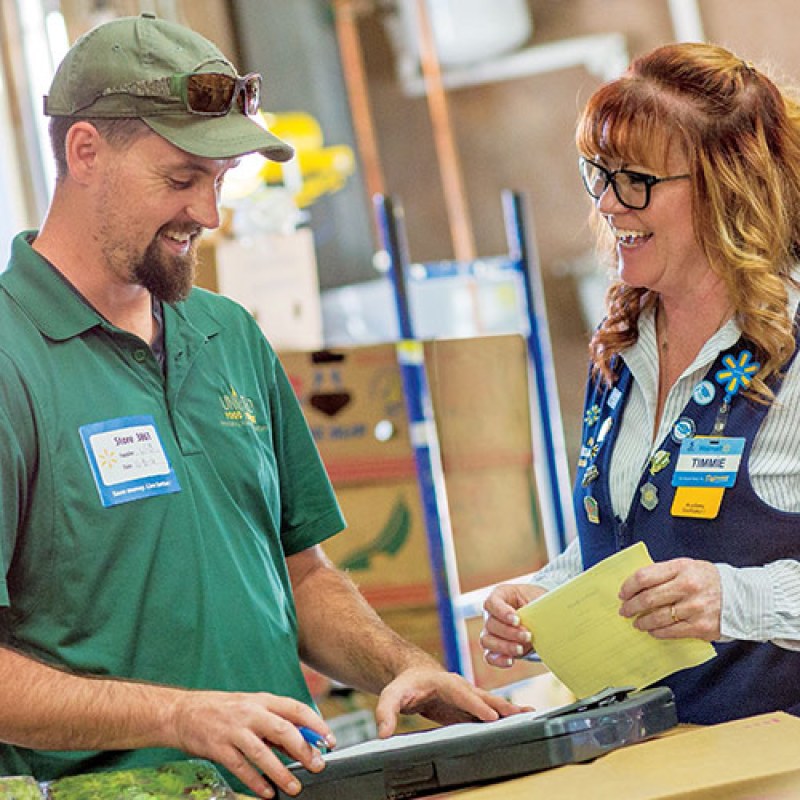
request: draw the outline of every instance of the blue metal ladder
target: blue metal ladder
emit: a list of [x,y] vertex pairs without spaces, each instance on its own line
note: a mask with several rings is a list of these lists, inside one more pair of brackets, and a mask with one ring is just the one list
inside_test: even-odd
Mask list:
[[[389,257],[389,274],[393,285],[400,335],[397,352],[419,487],[422,502],[446,667],[471,679],[472,673],[465,619],[481,615],[482,590],[462,595],[460,587],[438,438],[422,343],[415,338],[407,286],[410,263],[402,206],[390,197],[375,196],[375,210],[384,248]],[[515,271],[520,280],[527,322],[526,338],[531,380],[532,426],[539,436],[535,446],[543,448],[548,491],[547,504],[551,512],[545,524],[548,553],[551,558],[563,549],[574,534],[566,457],[561,426],[553,361],[538,256],[526,231],[527,215],[523,195],[506,190],[502,196],[508,251],[503,267]],[[441,271],[450,262],[440,263],[434,267]],[[470,264],[456,266],[469,271]]]

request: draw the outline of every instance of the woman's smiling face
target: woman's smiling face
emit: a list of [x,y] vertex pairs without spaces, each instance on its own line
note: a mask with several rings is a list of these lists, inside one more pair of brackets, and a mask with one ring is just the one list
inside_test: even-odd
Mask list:
[[[596,202],[597,210],[607,223],[615,237],[618,274],[621,280],[633,287],[649,289],[664,294],[688,291],[710,272],[709,262],[694,233],[691,178],[661,182],[651,187],[649,204],[642,210],[630,209],[621,203],[610,184]],[[662,171],[646,164],[608,163],[602,159],[595,159],[609,170],[625,169],[659,177],[683,175],[689,171],[686,157],[674,152],[666,159],[666,169]]]

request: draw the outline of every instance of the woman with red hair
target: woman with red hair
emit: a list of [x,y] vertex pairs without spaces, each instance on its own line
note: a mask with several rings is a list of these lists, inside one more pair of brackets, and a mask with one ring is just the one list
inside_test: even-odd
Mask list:
[[781,709],[800,714],[800,371],[797,316],[800,297],[800,116],[797,103],[757,68],[723,48],[709,44],[681,43],[663,46],[634,61],[625,74],[597,89],[582,113],[577,130],[580,172],[593,204],[600,237],[612,255],[615,273],[607,294],[606,316],[592,337],[581,452],[576,471],[575,504],[579,537],[527,584],[501,585],[487,598],[481,643],[488,663],[505,668],[531,651],[531,634],[520,626],[516,609],[626,546],[644,540],[655,563],[632,574],[620,588],[621,612],[640,629],[662,639],[693,637],[712,642],[718,655],[709,662],[669,677],[681,721],[705,724]]

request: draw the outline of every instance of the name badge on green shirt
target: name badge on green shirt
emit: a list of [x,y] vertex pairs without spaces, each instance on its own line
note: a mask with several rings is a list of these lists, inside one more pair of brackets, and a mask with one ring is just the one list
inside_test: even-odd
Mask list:
[[102,505],[108,507],[157,495],[178,492],[181,488],[167,456],[152,416],[145,415],[113,419],[81,426],[79,431]]

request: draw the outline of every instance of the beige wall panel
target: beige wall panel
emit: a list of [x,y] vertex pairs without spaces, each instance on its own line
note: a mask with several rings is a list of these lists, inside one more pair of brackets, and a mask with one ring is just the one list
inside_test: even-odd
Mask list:
[[237,50],[228,5],[224,0],[113,0],[101,6],[93,0],[61,0],[61,9],[66,21],[69,37],[72,42],[89,29],[113,16],[134,16],[144,11],[152,11],[160,17],[177,21],[187,25],[216,43],[229,58],[237,61]]
[[699,0],[707,38],[731,49],[739,55],[763,67],[780,82],[800,86],[800,52],[797,45],[798,30],[800,26],[800,4],[795,0],[717,0]]

